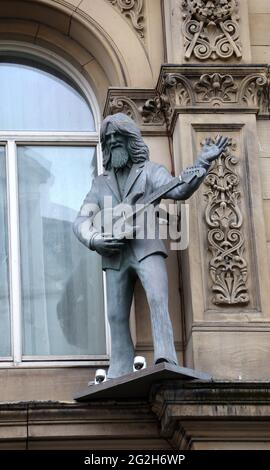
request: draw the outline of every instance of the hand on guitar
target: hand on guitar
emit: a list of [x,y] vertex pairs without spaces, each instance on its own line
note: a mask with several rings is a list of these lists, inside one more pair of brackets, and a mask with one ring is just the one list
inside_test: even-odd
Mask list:
[[124,244],[124,241],[119,240],[116,238],[107,236],[104,234],[99,234],[94,237],[91,241],[91,247],[102,256],[111,256],[115,254],[118,254],[121,248]]

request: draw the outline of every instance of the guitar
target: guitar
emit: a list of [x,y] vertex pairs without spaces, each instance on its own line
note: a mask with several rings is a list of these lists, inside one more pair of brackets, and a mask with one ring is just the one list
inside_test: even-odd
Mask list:
[[[139,227],[135,224],[136,219],[152,204],[160,200],[168,192],[184,183],[190,183],[195,177],[200,178],[205,175],[206,171],[203,167],[192,167],[184,170],[180,176],[172,178],[170,182],[162,186],[151,194],[141,204],[137,202],[135,206],[129,205],[128,202],[118,204],[117,206],[104,209],[98,212],[93,219],[93,225],[99,232],[104,234],[104,236],[113,237],[120,240],[134,238],[134,234]],[[138,194],[138,198],[143,195],[144,194]]]

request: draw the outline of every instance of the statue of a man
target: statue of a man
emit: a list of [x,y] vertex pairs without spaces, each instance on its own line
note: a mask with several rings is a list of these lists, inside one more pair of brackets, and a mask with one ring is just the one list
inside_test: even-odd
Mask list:
[[[111,354],[108,378],[114,378],[133,372],[134,347],[131,337],[129,325],[130,310],[136,281],[138,277],[146,293],[151,315],[151,321],[154,349],[154,363],[165,362],[177,364],[177,359],[174,343],[172,326],[168,309],[168,284],[165,260],[167,253],[163,242],[160,238],[150,239],[121,239],[107,236],[95,227],[93,221],[97,211],[104,209],[104,197],[111,197],[112,208],[122,203],[135,204],[140,196],[140,203],[147,199],[149,195],[173,179],[165,167],[149,161],[149,149],[143,140],[138,126],[125,114],[119,113],[105,118],[101,127],[101,139],[105,172],[95,178],[90,191],[84,201],[74,225],[75,234],[86,247],[102,255],[102,265],[106,273],[108,318],[111,332]],[[206,170],[189,182],[182,184],[166,193],[164,198],[179,200],[187,200],[199,186],[212,163],[225,149],[229,139],[220,137],[215,144],[211,144],[210,139],[206,142],[193,167]]]

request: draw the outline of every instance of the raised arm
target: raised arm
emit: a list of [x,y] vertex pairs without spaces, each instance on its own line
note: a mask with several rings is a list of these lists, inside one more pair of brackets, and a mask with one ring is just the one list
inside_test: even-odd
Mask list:
[[[206,139],[205,143],[194,164],[193,167],[201,167],[205,169],[205,174],[200,177],[196,176],[190,183],[185,183],[168,192],[164,197],[165,199],[185,200],[189,198],[196,190],[204,179],[213,161],[218,158],[225,149],[230,140],[226,137],[217,136],[214,145],[210,138]],[[172,177],[166,168],[158,165],[155,169],[152,179],[154,186],[154,190],[167,183],[172,179]]]

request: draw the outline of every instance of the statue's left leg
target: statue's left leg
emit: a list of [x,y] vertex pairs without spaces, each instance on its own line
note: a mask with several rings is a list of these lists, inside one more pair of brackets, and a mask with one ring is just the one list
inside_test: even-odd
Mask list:
[[146,292],[151,314],[151,320],[154,348],[154,362],[156,363],[164,361],[175,364],[178,363],[174,344],[173,331],[170,317],[168,309],[168,280],[166,266],[164,257],[158,254],[154,254],[149,256],[138,263],[136,271]]
[[129,323],[130,309],[132,301],[135,279],[134,273],[129,269],[128,264],[129,255],[125,251],[125,261],[123,262],[120,270],[106,269],[107,301],[107,311],[111,335],[111,346],[110,365],[107,378],[115,378],[133,372],[134,346],[132,341]]

